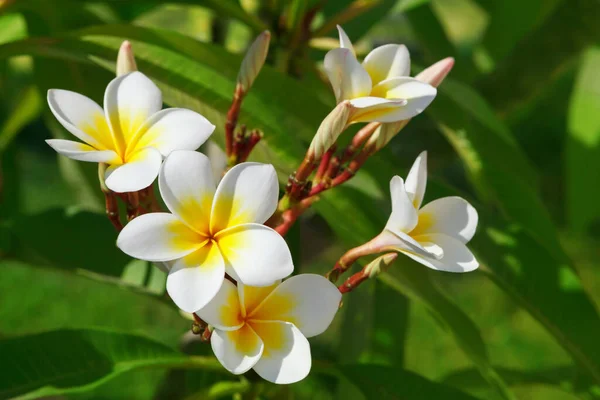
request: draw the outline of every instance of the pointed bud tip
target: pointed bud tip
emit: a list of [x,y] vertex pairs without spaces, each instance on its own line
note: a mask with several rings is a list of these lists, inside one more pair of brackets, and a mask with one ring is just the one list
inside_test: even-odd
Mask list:
[[389,253],[385,255],[382,257],[384,265],[389,265],[397,259],[398,255],[398,253]]
[[131,42],[127,40],[122,42],[119,50],[117,58],[116,71],[117,77],[134,71],[137,71],[137,67],[133,51]]

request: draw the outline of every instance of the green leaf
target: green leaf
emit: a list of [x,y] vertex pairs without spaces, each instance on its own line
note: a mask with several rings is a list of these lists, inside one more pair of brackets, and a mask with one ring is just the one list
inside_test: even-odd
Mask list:
[[584,233],[594,224],[600,222],[600,206],[600,187],[591,181],[590,177],[600,175],[600,112],[600,79],[598,72],[600,65],[600,47],[594,47],[587,51],[583,58],[569,107],[568,133],[566,153],[567,195],[566,207],[569,225],[574,232]]
[[7,119],[3,121],[2,126],[0,126],[0,154],[3,153],[11,142],[22,129],[25,126],[38,117],[41,111],[41,101],[37,91],[32,87],[26,87],[16,99],[12,110],[11,110]]
[[[354,42],[358,42],[372,27],[385,18],[396,4],[397,0],[373,0],[370,2],[360,2],[364,5],[369,5],[369,3],[375,3],[375,5],[368,8],[368,10],[346,22],[343,22],[343,28],[349,36]],[[348,8],[352,6],[355,1],[351,0],[338,0],[325,2],[323,9],[326,19],[330,19],[336,15],[342,13]]]
[[29,394],[22,398],[35,398],[85,392],[93,389],[105,382],[125,372],[142,368],[199,368],[220,371],[225,371],[216,359],[196,356],[188,357],[162,344],[142,336],[99,330],[74,330],[66,329],[0,340],[0,352],[3,356],[5,368],[0,379],[0,396],[6,398]]
[[358,386],[363,394],[369,399],[400,400],[440,399],[449,400],[475,400],[476,398],[449,386],[433,382],[410,371],[394,368],[376,365],[364,365],[355,365],[343,366],[339,369],[354,385]]

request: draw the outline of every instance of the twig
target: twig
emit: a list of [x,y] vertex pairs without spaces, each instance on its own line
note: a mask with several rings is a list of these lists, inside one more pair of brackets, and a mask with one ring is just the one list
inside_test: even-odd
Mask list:
[[242,86],[238,84],[235,89],[232,103],[228,111],[226,119],[225,128],[225,152],[228,157],[233,154],[233,147],[234,133],[239,115],[244,94]]

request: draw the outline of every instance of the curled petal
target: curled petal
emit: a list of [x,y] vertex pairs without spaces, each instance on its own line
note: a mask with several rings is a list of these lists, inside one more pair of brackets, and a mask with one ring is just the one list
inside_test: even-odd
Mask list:
[[126,164],[121,165],[111,166],[106,172],[106,186],[113,191],[118,193],[139,191],[151,185],[158,175],[162,161],[162,157],[160,153],[153,148],[145,148],[138,151],[129,157]]
[[351,123],[362,122],[395,122],[401,119],[404,112],[403,109],[407,106],[408,101],[404,99],[393,99],[393,100],[377,97],[367,96],[369,97],[362,97],[349,100],[350,104],[354,108],[350,120]]
[[82,161],[104,163],[112,163],[120,161],[118,156],[113,150],[103,150],[99,151],[88,145],[73,141],[58,139],[50,139],[45,142],[58,153],[72,159]]
[[433,201],[424,206],[419,212],[419,223],[411,235],[430,234],[438,233],[447,235],[466,243],[471,240],[476,231],[478,220],[478,214],[474,207],[462,198],[453,196],[441,198]]
[[422,203],[426,189],[427,179],[427,151],[422,151],[413,164],[406,179],[405,188],[407,193],[415,208],[419,209]]
[[327,74],[335,94],[337,102],[360,97],[368,96],[371,91],[372,85],[370,76],[356,59],[351,50],[343,48],[338,48],[329,51],[326,55],[324,61],[324,68]]
[[408,50],[405,45],[391,44],[387,44],[373,49],[365,58],[363,62],[363,66],[370,75],[374,86],[386,79],[400,77],[409,75],[410,71],[410,56]]
[[412,253],[404,252],[408,256],[418,262],[428,267],[436,270],[461,273],[473,271],[478,268],[479,264],[472,253],[462,241],[443,234],[422,234],[414,238],[425,246],[435,246],[441,248],[443,256],[439,259],[427,257]]
[[388,116],[388,120],[379,122],[390,122],[407,119],[411,118],[421,113],[433,100],[437,93],[437,89],[430,85],[409,77],[392,78],[382,81],[373,87],[371,96],[379,97],[389,99],[403,99],[407,101],[405,107],[400,108],[390,116]]
[[411,201],[405,189],[404,181],[399,176],[394,176],[390,182],[390,188],[392,204],[392,211],[385,228],[393,232],[399,232],[408,233],[412,231],[417,224],[418,221],[417,212]]
[[356,56],[356,52],[355,51],[352,43],[350,39],[346,33],[340,25],[337,25],[338,34],[339,36],[340,48],[344,48],[350,50],[354,56]]
[[277,384],[287,384],[297,382],[305,378],[311,370],[311,357],[310,346],[307,339],[303,336],[299,329],[290,323],[280,322],[251,322],[252,327],[261,339],[264,345],[263,355],[253,368],[264,379]]

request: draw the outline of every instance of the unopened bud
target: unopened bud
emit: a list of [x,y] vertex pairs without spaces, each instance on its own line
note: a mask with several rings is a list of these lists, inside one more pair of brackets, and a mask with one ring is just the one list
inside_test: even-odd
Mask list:
[[122,43],[118,53],[116,69],[116,75],[119,76],[138,70],[134,56],[131,43],[127,40]]
[[315,160],[320,159],[325,152],[336,142],[338,137],[348,125],[353,108],[349,101],[343,101],[336,106],[325,118],[319,127],[313,139],[309,148],[309,155]]
[[387,123],[381,124],[369,139],[367,142],[366,147],[372,149],[375,151],[379,151],[389,143],[393,137],[397,135],[408,123],[410,120],[395,121],[397,122]]
[[239,71],[237,82],[241,87],[243,92],[247,92],[258,75],[264,64],[268,53],[270,40],[270,31],[263,31],[256,39],[249,48],[244,58]]
[[398,253],[388,253],[377,258],[370,263],[364,268],[365,274],[372,278],[378,275],[383,272],[395,261],[398,256]]
[[424,70],[415,77],[418,80],[423,82],[428,83],[434,87],[438,87],[442,82],[454,66],[454,58],[450,57],[444,59],[437,62]]

